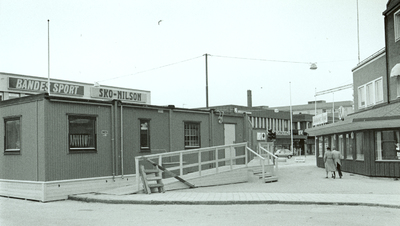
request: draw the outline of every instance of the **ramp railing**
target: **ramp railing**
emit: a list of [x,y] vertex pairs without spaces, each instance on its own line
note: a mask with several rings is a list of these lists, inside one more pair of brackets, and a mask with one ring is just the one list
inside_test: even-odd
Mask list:
[[267,162],[268,165],[272,164],[274,165],[276,170],[278,169],[278,160],[277,162],[278,157],[271,152],[266,149],[261,145],[259,145],[259,150],[263,151],[261,152],[266,154],[262,154],[260,154],[266,156]]
[[230,170],[247,167],[249,160],[248,156],[250,151],[251,152],[262,158],[262,156],[247,147],[247,142],[234,144],[217,146],[195,149],[153,154],[135,157],[136,183],[138,187],[138,190],[141,190],[141,181],[139,176],[139,168],[140,164],[146,164],[145,158],[153,161],[170,171],[175,171],[177,175],[182,176],[191,173],[198,173],[198,176],[201,176],[203,171],[207,170],[207,175],[212,174],[217,174],[223,170]]

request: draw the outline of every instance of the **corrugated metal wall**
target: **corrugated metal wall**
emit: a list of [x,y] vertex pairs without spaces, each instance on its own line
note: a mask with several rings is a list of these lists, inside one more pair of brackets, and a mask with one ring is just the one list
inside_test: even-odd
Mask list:
[[[116,105],[111,104],[107,105],[59,101],[54,99],[46,102],[44,113],[45,136],[46,146],[44,154],[45,176],[46,181],[99,177],[113,175],[112,135],[112,124],[115,123],[115,137],[116,145],[114,157],[115,176],[135,174],[135,157],[148,154],[154,154],[155,152],[184,150],[184,122],[200,122],[201,147],[208,147],[213,142],[214,146],[224,144],[224,131],[223,124],[219,124],[216,117],[212,117],[207,113],[186,111],[163,108],[127,105],[121,106],[120,102]],[[68,118],[70,114],[91,115],[96,116],[97,153],[70,153],[68,145]],[[140,119],[150,119],[150,152],[141,152],[140,147]],[[244,132],[243,117],[225,117],[226,122],[237,124],[236,129],[237,142],[243,142]],[[104,137],[102,131],[108,131],[108,135]],[[112,115],[116,115],[116,121],[112,120]],[[210,123],[211,118],[216,122]],[[121,122],[121,108],[123,113]],[[213,129],[209,128],[212,124]]]
[[[64,103],[47,101],[45,108],[46,149],[45,154],[46,181],[85,178],[108,176],[112,176],[112,167],[111,140],[112,136],[111,131],[111,106],[106,106],[71,103]],[[97,153],[70,153],[68,143],[68,114],[96,115]],[[107,136],[102,136],[101,130],[109,131]]]
[[0,178],[3,179],[26,180],[35,181],[40,180],[40,169],[38,165],[40,154],[38,154],[42,142],[38,139],[43,136],[43,132],[41,129],[38,112],[41,112],[43,108],[43,102],[34,99],[28,100],[22,104],[17,104],[0,107],[1,114],[0,121],[0,137],[2,137],[0,144],[3,151],[5,146],[4,143],[4,118],[6,117],[21,116],[21,149],[19,154],[13,155],[5,154],[1,153],[0,158]]

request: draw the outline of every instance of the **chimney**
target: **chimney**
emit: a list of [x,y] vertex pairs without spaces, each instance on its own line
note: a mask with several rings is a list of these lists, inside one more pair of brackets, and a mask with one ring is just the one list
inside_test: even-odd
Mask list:
[[248,107],[252,107],[252,95],[251,90],[247,90],[247,105]]

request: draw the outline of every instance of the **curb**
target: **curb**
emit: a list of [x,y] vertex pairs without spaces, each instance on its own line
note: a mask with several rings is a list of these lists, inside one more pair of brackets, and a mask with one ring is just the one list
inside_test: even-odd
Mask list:
[[350,206],[356,206],[379,207],[400,209],[400,205],[395,205],[374,203],[352,202],[335,202],[313,201],[295,201],[273,200],[238,200],[216,201],[189,201],[167,200],[138,200],[116,199],[99,199],[72,195],[67,197],[69,200],[85,202],[92,203],[117,204],[126,204],[149,205],[249,205],[272,204],[301,205],[327,205]]

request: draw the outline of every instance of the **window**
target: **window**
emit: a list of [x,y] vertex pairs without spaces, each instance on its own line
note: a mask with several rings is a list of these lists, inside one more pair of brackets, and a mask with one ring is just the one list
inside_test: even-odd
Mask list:
[[356,160],[364,160],[363,144],[363,134],[362,132],[358,132],[357,134],[356,132]]
[[338,151],[340,152],[341,156],[344,156],[344,141],[343,136],[342,134],[338,136],[339,140],[338,138]]
[[150,151],[150,120],[145,119],[141,119],[140,122],[140,147],[141,151]]
[[318,138],[318,157],[323,157],[323,137],[321,136],[319,137]]
[[6,118],[4,119],[5,129],[5,153],[9,153],[10,154],[15,153],[19,153],[21,149],[21,117],[12,117],[10,118]]
[[369,106],[375,105],[383,102],[383,86],[382,79],[381,77],[379,78],[374,80],[368,83],[363,85],[358,88],[358,100],[359,108],[363,108]]
[[184,125],[184,144],[185,148],[196,148],[200,147],[200,125],[201,124],[197,123],[186,122]]
[[399,131],[389,130],[387,131],[377,131],[375,134],[376,148],[375,146],[376,154],[375,159],[378,160],[399,160],[400,158],[400,151],[399,146],[400,136]]
[[394,29],[395,41],[397,42],[400,38],[400,10],[398,11],[394,14]]
[[375,81],[375,102],[378,103],[382,103],[383,101],[383,87],[382,78],[381,78]]
[[329,146],[329,138],[330,137],[326,136],[324,138],[324,145],[323,156],[325,154],[327,146],[328,148]]
[[363,86],[361,87],[359,87],[358,90],[358,103],[360,108],[363,107],[365,107],[365,87]]
[[336,143],[336,134],[335,134],[331,136],[331,144],[330,142],[331,148],[330,146],[331,150],[337,150]]
[[346,159],[352,160],[353,158],[353,138],[354,134],[352,133],[350,134],[346,134]]
[[397,97],[400,97],[400,76],[397,76],[396,80],[397,82]]
[[68,115],[69,127],[69,149],[70,153],[75,152],[96,152],[96,117],[92,116],[84,116]]
[[366,85],[366,102],[367,106],[368,106],[372,105],[375,101],[374,100],[373,83],[370,83]]

